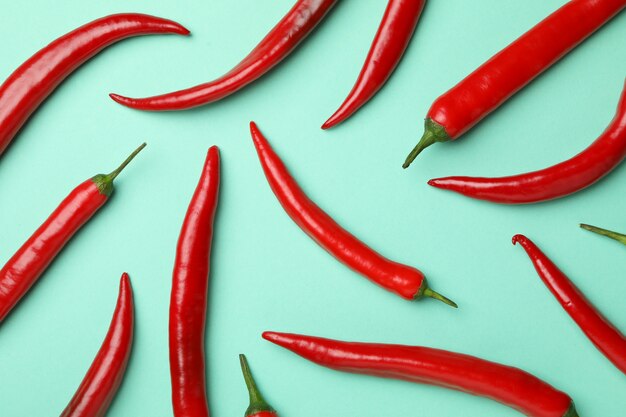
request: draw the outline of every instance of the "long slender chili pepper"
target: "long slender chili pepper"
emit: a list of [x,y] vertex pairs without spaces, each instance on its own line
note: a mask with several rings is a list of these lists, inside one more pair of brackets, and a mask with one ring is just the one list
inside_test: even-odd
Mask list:
[[239,357],[244,379],[249,393],[250,403],[245,413],[245,417],[277,417],[278,413],[267,403],[259,391],[252,375],[245,355],[241,354]]
[[31,287],[74,234],[107,202],[113,191],[113,181],[132,159],[145,147],[145,142],[137,149],[115,170],[107,175],[99,174],[77,186],[61,203],[57,208],[9,260],[0,271],[0,323]]
[[328,129],[347,119],[372,98],[387,81],[400,61],[411,39],[425,4],[426,0],[389,0],[386,10],[357,81],[348,96],[340,107],[323,125],[321,129]]
[[299,0],[283,18],[250,53],[236,66],[230,71],[218,79],[186,89],[166,94],[145,98],[131,98],[115,94],[110,94],[111,98],[118,103],[135,109],[151,111],[163,111],[182,110],[204,105],[220,100],[230,95],[256,80],[266,73],[290,54],[296,47],[317,25],[338,0]]
[[0,155],[4,151],[22,126],[36,109],[61,82],[78,67],[106,47],[127,37],[152,34],[177,34],[186,35],[190,32],[176,22],[142,14],[116,14],[93,21],[57,39],[42,49],[17,68],[0,87]]
[[403,167],[408,167],[421,151],[434,143],[456,140],[481,120],[592,34],[604,24],[626,7],[626,0],[571,0],[504,49],[435,101],[428,112],[425,122],[425,132],[420,141],[407,158]]
[[430,297],[437,299],[453,307],[457,307],[455,303],[429,288],[424,274],[415,268],[392,261],[377,253],[340,226],[326,213],[308,198],[291,175],[279,157],[273,150],[253,121],[250,126],[252,136],[261,164],[271,188],[286,212],[301,229],[338,260],[382,287],[408,300]]
[[626,155],[626,86],[622,94],[615,117],[601,136],[586,149],[572,158],[556,165],[537,171],[518,175],[496,178],[468,177],[449,177],[430,180],[428,184],[435,187],[460,193],[469,197],[498,203],[515,204],[532,203],[554,199],[574,193],[591,185],[606,175],[622,162]]
[[585,224],[581,224],[580,227],[584,229],[601,235],[606,236],[619,242],[626,245],[626,235],[615,232],[597,227]]
[[213,145],[208,151],[203,170],[185,217],[177,246],[170,305],[169,334],[169,347],[173,410],[175,417],[209,417],[209,412],[206,394],[205,363],[204,347],[208,284],[213,226],[218,200],[220,177],[219,149]]
[[619,369],[626,374],[626,337],[596,309],[584,295],[552,261],[529,239],[522,235],[513,236],[513,244],[518,243],[524,248],[531,260],[538,274],[544,283],[556,298],[565,310],[598,349]]
[[104,416],[122,381],[132,349],[134,319],[132,290],[128,274],[124,273],[121,278],[118,300],[108,332],[100,349],[92,364],[71,401],[61,415],[61,417],[100,417]]
[[572,399],[566,394],[557,390],[545,382],[522,370],[462,354],[425,347],[381,344],[345,342],[303,335],[269,332],[264,332],[263,338],[291,351],[312,362],[340,371],[370,375],[438,386],[489,398],[513,408],[530,417],[578,417]]

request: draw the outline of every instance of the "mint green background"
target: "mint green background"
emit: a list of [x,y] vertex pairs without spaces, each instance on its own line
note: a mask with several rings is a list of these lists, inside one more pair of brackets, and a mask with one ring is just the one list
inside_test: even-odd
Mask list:
[[[269,75],[223,102],[188,112],[153,114],[131,111],[110,101],[107,92],[143,96],[190,86],[222,74],[240,60],[292,5],[293,0],[102,1],[3,1],[1,21],[0,74],[2,79],[47,42],[92,19],[115,12],[138,11],[176,19],[193,31],[192,38],[155,36],[129,40],[109,48],[71,76],[36,113],[0,162],[0,262],[4,263],[75,185],[98,172],[109,172],[144,139],[150,145],[120,178],[114,199],[76,236],[0,330],[0,415],[8,417],[58,416],[75,391],[104,337],[114,305],[121,271],[130,272],[136,296],[136,342],[126,378],[108,416],[171,416],[167,337],[168,304],[175,243],[208,146],[216,143],[222,150],[223,180],[213,255],[207,339],[209,396],[214,416],[241,416],[248,402],[236,355],[245,351],[266,397],[285,416],[515,416],[520,414],[497,403],[444,389],[333,372],[300,359],[260,339],[262,330],[292,331],[341,339],[424,345],[460,351],[527,369],[567,392],[576,400],[581,416],[624,416],[626,380],[587,340],[540,282],[522,249],[510,246],[511,235],[523,232],[536,241],[619,328],[626,330],[626,247],[577,229],[580,221],[626,231],[626,165],[592,188],[556,202],[510,208],[475,201],[428,187],[428,178],[455,174],[504,175],[540,168],[568,158],[588,145],[611,120],[626,74],[626,13],[617,18],[457,143],[434,146],[407,172],[399,166],[421,133],[421,121],[433,99],[565,1],[561,0],[496,1],[430,0],[407,55],[389,83],[368,106],[341,127],[325,133],[318,128],[336,108],[353,84],[387,2],[380,0],[343,0],[301,48]],[[343,225],[384,254],[424,269],[433,287],[460,303],[458,312],[434,301],[408,303],[378,288],[340,265],[310,240],[287,217],[269,189],[249,138],[248,121],[256,120],[307,193]]]

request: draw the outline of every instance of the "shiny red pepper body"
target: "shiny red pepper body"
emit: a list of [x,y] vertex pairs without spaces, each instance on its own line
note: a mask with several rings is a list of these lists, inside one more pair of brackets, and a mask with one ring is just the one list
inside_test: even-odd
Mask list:
[[598,349],[619,369],[626,374],[626,337],[607,319],[600,313],[584,295],[552,261],[529,239],[522,235],[517,235],[513,237],[513,244],[519,243],[525,250],[533,263],[538,274],[544,283],[556,298],[565,310]]
[[389,0],[387,8],[356,83],[346,99],[337,111],[323,124],[322,129],[328,129],[347,119],[372,98],[387,81],[399,63],[411,39],[424,7],[426,0]]
[[596,31],[600,27],[626,7],[626,0],[570,0],[563,6],[512,43],[435,101],[428,112],[426,120],[426,131],[422,139],[407,159],[404,165],[405,169],[422,150],[436,142],[443,142],[457,139],[490,113]]
[[31,57],[12,73],[0,88],[0,155],[4,151],[18,131],[36,109],[61,82],[79,66],[109,45],[128,37],[152,34],[176,34],[187,35],[189,31],[177,23],[168,20],[141,14],[117,14],[98,19],[71,32],[54,41]]
[[439,386],[489,398],[511,407],[528,416],[535,417],[578,417],[572,399],[567,395],[534,376],[519,369],[487,361],[467,355],[424,347],[365,343],[352,343],[301,335],[270,332],[264,332],[264,338],[301,356],[317,364],[341,371],[403,380],[413,382]]
[[606,175],[622,162],[626,155],[626,85],[618,106],[617,113],[609,126],[599,138],[586,149],[571,159],[545,169],[528,173],[513,176],[497,178],[465,177],[449,177],[430,180],[428,184],[438,188],[457,192],[469,197],[498,203],[513,204],[531,203],[555,199],[577,192],[593,184]]
[[204,343],[210,258],[214,219],[218,201],[220,177],[219,149],[214,146],[209,149],[203,171],[184,220],[177,247],[170,304],[169,340],[170,369],[172,388],[172,402],[175,417],[208,417],[209,413],[206,389]]
[[103,343],[92,364],[71,401],[61,415],[61,417],[104,417],[122,381],[130,355],[132,347],[134,320],[133,301],[132,290],[128,274],[124,273],[121,279],[118,300],[108,332]]
[[229,72],[216,80],[183,90],[147,98],[131,98],[114,94],[110,95],[113,100],[125,106],[140,110],[155,111],[163,111],[182,110],[204,105],[221,99],[241,89],[266,73],[290,54],[298,45],[317,25],[338,0],[298,0],[294,6],[272,30],[253,50],[248,56]]

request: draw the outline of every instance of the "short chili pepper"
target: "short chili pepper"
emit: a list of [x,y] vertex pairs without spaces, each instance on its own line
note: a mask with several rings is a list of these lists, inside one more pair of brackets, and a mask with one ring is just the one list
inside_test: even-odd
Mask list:
[[585,224],[581,224],[580,227],[586,230],[608,237],[617,241],[625,245],[626,245],[626,235],[615,232],[597,227]]
[[57,208],[9,260],[0,271],[0,324],[9,313],[41,275],[69,240],[109,199],[113,191],[113,181],[132,159],[146,146],[145,142],[137,149],[115,170],[107,175],[99,174],[77,186],[61,203]]
[[273,150],[253,121],[250,126],[252,136],[261,164],[271,188],[286,212],[298,226],[322,247],[342,263],[384,288],[408,300],[415,300],[424,297],[434,298],[454,307],[458,307],[454,302],[430,289],[423,273],[415,268],[389,260],[376,252],[340,226],[326,213],[308,198],[293,178],[280,158]]
[[469,197],[498,203],[511,204],[519,204],[532,203],[555,199],[577,192],[593,184],[606,175],[621,163],[626,156],[626,84],[616,114],[609,126],[596,141],[579,154],[568,160],[544,169],[524,174],[497,178],[467,177],[449,177],[430,180],[428,184],[435,187],[460,193]]
[[433,103],[425,119],[425,132],[420,141],[407,158],[403,166],[406,169],[418,155],[427,147],[437,142],[445,142],[457,139],[583,41],[613,17],[626,7],[626,0],[570,0],[563,6],[497,54]]
[[250,404],[245,413],[245,417],[278,417],[278,413],[267,403],[261,394],[252,375],[245,355],[241,354],[239,356],[244,379],[249,393],[250,400]]
[[491,362],[463,354],[425,347],[383,344],[347,342],[302,335],[271,332],[264,332],[263,338],[293,352],[314,363],[340,371],[370,375],[438,386],[492,399],[515,409],[528,416],[535,417],[578,417],[573,401],[568,395],[554,388],[547,383],[520,369]]
[[118,300],[108,332],[101,347],[88,371],[71,401],[61,415],[61,417],[101,417],[105,415],[123,379],[132,348],[134,319],[132,290],[128,274],[124,273],[121,278]]
[[118,103],[135,109],[151,111],[164,111],[183,110],[204,105],[223,99],[251,83],[269,71],[291,53],[298,45],[317,25],[331,8],[336,4],[337,0],[299,0],[283,18],[249,54],[236,66],[230,71],[218,79],[186,89],[166,94],[145,98],[131,98],[115,94],[110,94],[111,98]]
[[116,14],[93,21],[57,39],[42,49],[17,68],[0,87],[0,154],[2,154],[19,130],[30,116],[61,82],[78,67],[106,47],[121,40],[134,36],[153,34],[175,34],[186,35],[190,32],[178,23],[168,20],[141,14]]
[[602,315],[584,295],[552,261],[529,239],[522,235],[515,235],[513,239],[513,244],[519,243],[525,250],[530,258],[538,274],[544,283],[570,316],[598,349],[619,369],[626,374],[626,337],[607,319]]
[[346,120],[371,99],[382,87],[390,77],[400,61],[412,37],[424,7],[426,0],[389,0],[385,13],[358,78],[350,93],[338,110],[323,124],[322,129],[328,129]]
[[200,179],[188,208],[177,245],[170,304],[169,321],[169,347],[173,410],[175,417],[208,417],[209,413],[206,389],[204,344],[211,248],[213,232],[213,224],[218,202],[220,178],[220,161],[218,148],[214,146],[209,149]]

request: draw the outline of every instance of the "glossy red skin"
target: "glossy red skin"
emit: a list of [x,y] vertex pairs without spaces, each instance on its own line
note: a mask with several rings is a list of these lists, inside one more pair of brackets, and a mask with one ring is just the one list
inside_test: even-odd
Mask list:
[[263,412],[255,413],[248,416],[245,417],[278,417],[278,415],[276,412],[272,412],[264,411]]
[[57,39],[31,57],[12,73],[0,88],[0,154],[2,154],[27,119],[58,85],[79,66],[106,47],[125,38],[142,35],[168,33],[186,35],[190,32],[175,22],[151,16],[139,14],[117,14],[98,19],[79,28]]
[[435,101],[429,111],[427,117],[442,125],[450,139],[455,140],[476,124],[593,33],[609,20],[626,7],[626,0],[571,0],[533,28],[497,54],[458,84]]
[[183,223],[177,247],[170,304],[169,335],[169,347],[173,410],[175,417],[209,417],[209,412],[206,391],[204,343],[210,258],[214,219],[218,201],[220,177],[220,164],[218,148],[214,146],[209,149],[201,177],[191,201]]
[[317,25],[338,0],[298,0],[294,6],[283,18],[249,54],[236,66],[230,71],[218,79],[186,89],[165,94],[146,98],[131,98],[115,94],[110,94],[111,98],[119,104],[136,109],[150,111],[164,111],[183,110],[208,104],[223,99],[251,83],[269,71],[291,53],[298,45]]
[[72,191],[46,220],[9,260],[0,271],[0,324],[11,310],[37,280],[60,251],[70,239],[98,210],[108,199],[107,195],[102,194],[92,179],[81,184]]
[[553,262],[528,238],[522,235],[517,235],[513,237],[513,244],[518,243],[524,248],[531,260],[538,274],[544,283],[556,298],[565,310],[592,342],[619,370],[626,374],[626,337],[607,319],[601,314],[585,296]]
[[424,347],[414,346],[345,342],[303,335],[266,332],[262,336],[267,340],[287,349],[317,364],[341,371],[402,380],[438,386],[489,398],[511,407],[528,416],[537,417],[563,417],[573,415],[573,402],[569,396],[530,374],[519,369],[487,361],[467,355]]
[[328,129],[344,121],[370,100],[387,81],[399,63],[411,39],[424,7],[426,0],[389,0],[387,8],[356,83],[346,99],[337,111],[323,124],[322,129]]
[[128,274],[124,273],[121,279],[118,300],[108,332],[102,345],[92,364],[71,401],[60,417],[104,417],[123,379],[132,348],[134,318],[132,290]]
[[469,177],[457,176],[430,180],[428,184],[435,187],[460,193],[469,197],[498,203],[511,204],[519,204],[532,203],[555,199],[577,192],[595,183],[619,165],[626,156],[626,88],[618,105],[617,113],[609,126],[598,139],[586,149],[571,159],[545,169],[519,175],[496,178]]
[[250,127],[253,140],[262,166],[268,181],[275,195],[287,213],[298,226],[321,246],[338,260],[357,272],[384,288],[406,299],[411,300],[417,296],[425,285],[425,277],[420,271],[412,267],[394,262],[377,253],[344,229],[312,201],[307,196],[293,178],[279,157],[273,150],[253,121]]

